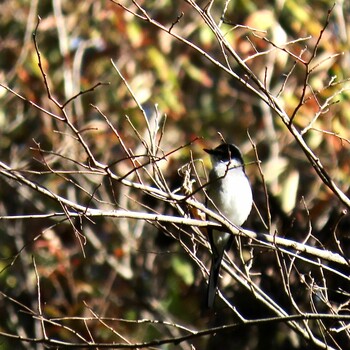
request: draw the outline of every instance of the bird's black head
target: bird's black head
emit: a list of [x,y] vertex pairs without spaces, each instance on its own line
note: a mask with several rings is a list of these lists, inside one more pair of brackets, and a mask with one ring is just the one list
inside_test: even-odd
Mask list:
[[243,166],[243,158],[241,153],[238,147],[232,144],[224,143],[220,144],[220,145],[213,149],[205,149],[203,150],[218,160],[223,162],[227,162],[231,160],[235,160],[239,161]]

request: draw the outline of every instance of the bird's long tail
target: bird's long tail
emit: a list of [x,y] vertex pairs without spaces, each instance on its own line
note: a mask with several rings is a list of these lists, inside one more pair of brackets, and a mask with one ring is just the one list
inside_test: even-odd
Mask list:
[[215,299],[216,291],[218,284],[220,269],[222,261],[225,251],[229,250],[232,244],[233,240],[233,235],[226,232],[220,232],[209,230],[208,235],[212,250],[212,260],[209,279],[208,286],[207,307],[212,308]]
[[216,293],[216,289],[217,289],[220,270],[221,263],[225,249],[220,254],[215,256],[213,253],[212,258],[212,260],[208,285],[208,289],[207,304],[208,308],[212,308],[214,303]]

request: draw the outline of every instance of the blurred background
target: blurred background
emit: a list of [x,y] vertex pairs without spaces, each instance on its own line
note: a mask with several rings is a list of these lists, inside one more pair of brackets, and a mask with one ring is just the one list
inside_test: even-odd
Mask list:
[[[349,256],[349,219],[338,199],[323,184],[285,125],[260,98],[189,45],[134,15],[143,15],[131,1],[120,1],[131,12],[111,1],[18,1],[0,2],[0,83],[24,97],[26,101],[0,86],[0,160],[29,179],[74,202],[102,210],[121,209],[175,214],[171,206],[97,173],[79,173],[79,162],[89,164],[88,155],[65,123],[35,108],[31,104],[62,117],[61,111],[50,99],[40,71],[32,35],[40,17],[36,38],[50,93],[62,105],[72,99],[64,108],[70,120],[82,134],[95,158],[121,176],[131,170],[122,143],[136,155],[145,153],[140,137],[147,135],[147,122],[111,61],[116,65],[145,111],[146,118],[152,128],[156,124],[162,152],[168,156],[158,165],[171,191],[181,188],[183,181],[179,169],[192,160],[203,182],[210,163],[202,149],[217,146],[224,139],[239,146],[244,154],[247,174],[252,184],[256,207],[244,227],[260,232],[267,232],[302,242],[308,237],[308,243]],[[0,307],[4,316],[0,322],[0,331],[30,338],[40,337],[40,328],[30,315],[30,310],[38,311],[38,290],[36,275],[40,276],[42,310],[47,318],[66,318],[66,325],[88,339],[98,342],[139,342],[181,335],[181,328],[151,323],[134,323],[125,321],[148,319],[166,321],[193,329],[203,329],[237,321],[236,315],[217,300],[216,311],[205,311],[206,285],[203,273],[180,242],[182,234],[170,227],[156,227],[144,221],[107,218],[75,218],[73,224],[64,218],[47,218],[0,220],[0,291],[9,297],[0,296]],[[341,190],[348,194],[350,98],[348,90],[350,31],[350,3],[337,1],[319,41],[333,1],[238,1],[214,1],[211,12],[231,46],[278,100],[290,117],[295,114],[293,122]],[[185,1],[158,0],[139,2],[151,17],[177,35],[196,45],[220,63],[227,64],[215,37],[195,10]],[[212,349],[223,347],[242,349],[285,349],[307,348],[307,344],[284,324],[256,326],[247,329],[157,348]],[[349,289],[343,280],[329,279],[327,301],[310,299],[311,284],[328,278],[300,263],[290,276],[291,293],[300,310],[326,312],[347,305]],[[62,211],[60,204],[0,173],[0,216],[36,215]],[[255,246],[253,270],[260,280],[259,285],[288,312],[296,310],[281,285],[275,253]],[[221,286],[224,293],[247,319],[274,315],[224,273]],[[69,342],[78,341],[77,335],[61,327],[47,323],[47,336]],[[42,346],[2,337],[0,349],[36,349]],[[200,246],[196,252],[205,266],[209,267],[210,257],[208,250]],[[121,319],[108,322],[115,333],[96,320],[96,315]],[[243,79],[250,81],[243,70],[230,58],[231,69]],[[348,337],[340,333],[337,340],[341,347],[348,342]],[[315,54],[307,78],[305,63]],[[95,321],[85,323],[73,317],[92,317]],[[111,130],[103,114],[118,132],[120,138]],[[99,83],[103,83],[89,92],[73,97]],[[191,246],[189,237],[184,237],[185,245]],[[197,193],[197,200],[203,200],[202,193]],[[298,107],[305,88],[302,106]],[[203,8],[207,2],[197,1]]]

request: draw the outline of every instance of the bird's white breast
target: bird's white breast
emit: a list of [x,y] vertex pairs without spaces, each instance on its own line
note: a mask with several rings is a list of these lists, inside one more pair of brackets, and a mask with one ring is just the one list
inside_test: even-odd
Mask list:
[[210,173],[210,183],[209,196],[213,203],[208,202],[208,206],[212,209],[219,212],[234,224],[240,226],[245,222],[251,210],[252,204],[252,193],[249,181],[241,166],[233,167],[238,164],[235,164],[231,161],[228,168],[228,163],[220,162],[215,164]]

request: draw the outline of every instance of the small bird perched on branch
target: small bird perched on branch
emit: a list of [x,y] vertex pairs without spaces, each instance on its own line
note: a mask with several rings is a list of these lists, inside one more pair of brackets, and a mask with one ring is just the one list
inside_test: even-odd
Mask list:
[[[245,222],[251,210],[252,204],[252,193],[250,184],[245,172],[244,162],[239,148],[232,144],[224,143],[213,149],[203,149],[211,156],[212,168],[209,174],[209,182],[207,191],[208,195],[207,201],[207,207],[216,212],[222,215],[235,225],[240,226]],[[209,229],[208,234],[212,252],[212,262],[210,272],[208,287],[208,307],[211,308],[214,302],[218,281],[221,263],[225,251],[229,250],[233,241],[233,235],[227,232]]]

